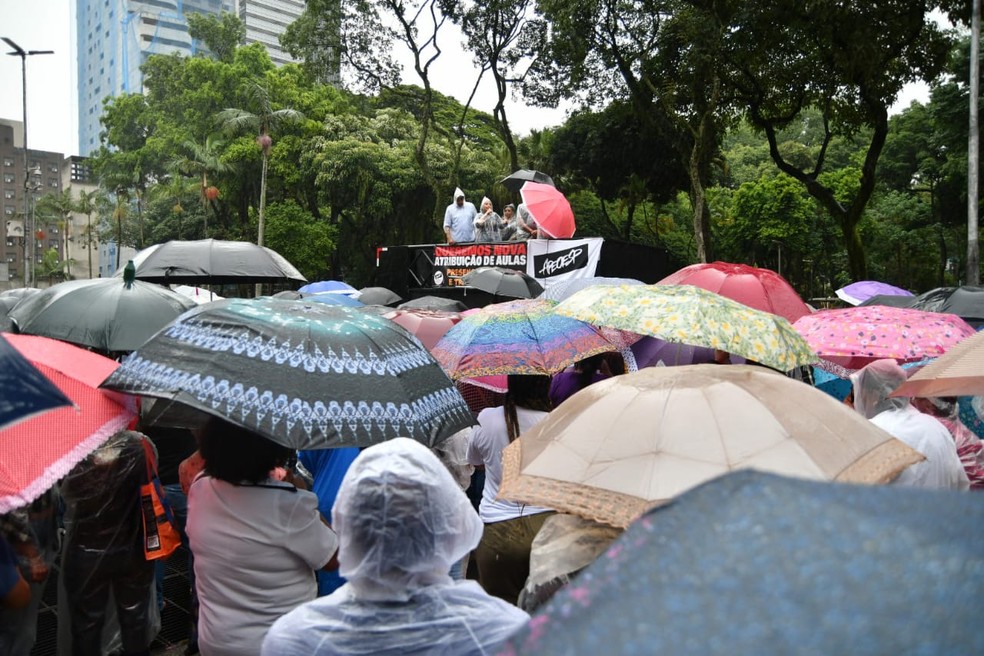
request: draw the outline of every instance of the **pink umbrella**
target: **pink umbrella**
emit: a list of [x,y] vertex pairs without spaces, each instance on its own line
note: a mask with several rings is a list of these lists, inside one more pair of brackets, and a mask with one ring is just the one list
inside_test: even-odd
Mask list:
[[406,310],[396,310],[382,315],[386,318],[391,320],[405,328],[420,340],[427,349],[431,350],[450,328],[463,318],[459,313],[419,309],[410,309]]
[[792,322],[809,313],[810,309],[787,281],[777,273],[771,270],[746,265],[722,262],[692,264],[663,279],[656,284],[686,284],[709,290],[753,308],[781,316]]
[[910,362],[940,356],[959,341],[974,334],[973,328],[957,315],[882,306],[861,306],[842,309],[823,310],[801,317],[793,325],[822,360],[817,366],[843,377],[877,359],[893,358],[900,362]]
[[574,215],[569,203],[564,195],[553,186],[529,181],[525,183],[520,192],[526,207],[538,224],[538,228],[552,238],[569,238],[574,235],[576,228]]

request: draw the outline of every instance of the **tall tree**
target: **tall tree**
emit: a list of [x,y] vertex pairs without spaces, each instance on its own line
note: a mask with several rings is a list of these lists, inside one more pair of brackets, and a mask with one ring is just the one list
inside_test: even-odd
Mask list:
[[244,22],[236,15],[226,12],[217,15],[198,13],[185,13],[189,34],[194,40],[202,42],[213,56],[220,61],[227,63],[232,63],[238,46],[242,44],[246,35],[246,27]]
[[171,168],[183,174],[198,178],[200,201],[202,205],[204,221],[203,230],[204,237],[208,239],[208,212],[209,204],[217,201],[219,194],[219,188],[209,185],[208,175],[212,173],[223,173],[232,169],[221,157],[223,142],[214,135],[208,135],[202,143],[191,140],[187,140],[182,144],[179,156],[171,161]]
[[98,191],[89,192],[83,189],[79,194],[74,210],[82,214],[86,214],[86,225],[83,237],[84,243],[83,248],[87,250],[88,266],[88,272],[90,279],[92,276],[93,269],[92,258],[92,251],[99,244],[98,239],[93,230],[92,221],[92,215],[97,209],[97,205]]
[[264,246],[264,212],[265,208],[268,161],[273,142],[271,134],[285,124],[304,118],[300,112],[292,108],[274,108],[267,87],[252,80],[247,86],[249,109],[233,108],[225,109],[216,116],[218,120],[226,130],[232,133],[240,133],[246,131],[257,133],[256,142],[262,153],[262,164],[260,198],[258,213],[258,246]]

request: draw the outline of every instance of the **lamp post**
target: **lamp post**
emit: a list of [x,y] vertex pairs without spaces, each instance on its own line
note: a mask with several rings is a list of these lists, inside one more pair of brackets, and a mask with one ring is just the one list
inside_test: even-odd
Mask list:
[[[3,41],[13,49],[8,55],[21,57],[22,63],[22,98],[23,152],[24,186],[24,221],[28,223],[31,191],[29,191],[30,179],[30,173],[28,169],[27,108],[26,61],[28,56],[51,54],[55,51],[48,50],[44,51],[34,50],[26,51],[11,39],[7,37],[2,37]],[[29,246],[33,243],[33,234],[29,234],[25,229],[25,239],[24,286],[29,286],[30,272],[33,268],[30,263],[34,255]]]

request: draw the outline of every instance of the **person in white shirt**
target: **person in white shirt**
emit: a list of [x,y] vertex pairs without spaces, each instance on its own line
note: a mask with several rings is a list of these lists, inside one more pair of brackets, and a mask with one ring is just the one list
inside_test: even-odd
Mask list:
[[551,378],[547,376],[509,375],[508,390],[504,406],[484,409],[478,416],[479,426],[473,430],[468,456],[471,465],[485,465],[485,483],[479,511],[485,530],[475,556],[480,582],[487,592],[515,605],[529,575],[529,561],[532,542],[547,516],[549,509],[524,505],[497,498],[502,476],[502,451],[522,433],[532,428],[546,417],[552,406],[549,397]]
[[259,654],[264,635],[279,617],[317,596],[315,570],[334,567],[338,538],[317,511],[317,496],[288,482],[271,478],[271,471],[284,465],[293,451],[245,429],[213,417],[201,431],[201,453],[205,460],[205,471],[190,486],[187,528],[194,564],[199,602],[199,649],[204,656],[246,656]]
[[486,594],[474,581],[453,581],[447,572],[451,564],[458,561],[479,542],[483,524],[448,470],[428,448],[408,438],[397,438],[365,449],[352,463],[340,487],[332,513],[340,537],[339,560],[341,574],[348,582],[330,595],[305,604],[279,619],[264,637],[262,656],[319,656],[361,654],[379,656],[425,654],[464,656],[496,653],[496,647],[530,619],[526,613]]
[[925,460],[910,466],[897,477],[893,483],[912,487],[935,488],[968,489],[970,484],[956,450],[954,442],[946,428],[936,419],[920,412],[911,405],[908,398],[888,396],[906,380],[906,373],[894,359],[883,359],[875,361],[851,375],[854,408],[873,423],[925,456]]

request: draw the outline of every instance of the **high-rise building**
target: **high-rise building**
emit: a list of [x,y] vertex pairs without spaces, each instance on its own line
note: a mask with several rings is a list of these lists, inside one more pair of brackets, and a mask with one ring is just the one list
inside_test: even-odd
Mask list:
[[86,156],[99,147],[100,121],[104,99],[123,93],[142,92],[143,82],[140,67],[150,55],[176,52],[191,55],[200,47],[189,36],[185,16],[190,13],[218,14],[222,12],[233,12],[236,8],[236,0],[76,0],[76,27],[79,124],[79,153]]
[[244,22],[246,29],[245,44],[258,43],[265,45],[269,55],[274,64],[279,65],[296,61],[281,47],[279,39],[289,25],[299,18],[305,8],[305,0],[237,0],[238,17]]

